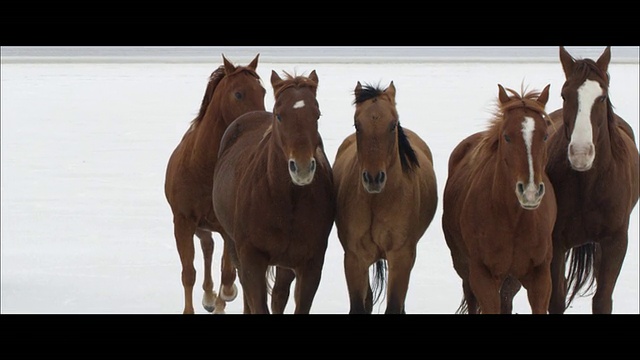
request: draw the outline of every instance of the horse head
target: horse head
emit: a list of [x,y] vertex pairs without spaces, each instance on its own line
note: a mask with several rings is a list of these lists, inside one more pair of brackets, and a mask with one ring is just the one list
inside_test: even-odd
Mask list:
[[318,82],[318,77],[314,69],[308,77],[287,74],[283,80],[276,72],[272,70],[271,83],[274,91],[275,103],[273,109],[273,121],[271,130],[276,141],[288,162],[289,174],[293,183],[300,186],[308,185],[313,181],[316,168],[316,162],[315,155],[318,148],[322,147],[322,141],[318,129],[318,121],[321,114],[316,97]]

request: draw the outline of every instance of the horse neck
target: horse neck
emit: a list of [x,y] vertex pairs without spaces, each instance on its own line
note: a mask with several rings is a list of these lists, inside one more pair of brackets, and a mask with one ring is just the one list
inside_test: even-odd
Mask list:
[[223,134],[227,127],[227,124],[217,109],[210,109],[197,126],[195,130],[194,149],[193,154],[195,158],[211,166],[214,166],[217,160],[218,151]]

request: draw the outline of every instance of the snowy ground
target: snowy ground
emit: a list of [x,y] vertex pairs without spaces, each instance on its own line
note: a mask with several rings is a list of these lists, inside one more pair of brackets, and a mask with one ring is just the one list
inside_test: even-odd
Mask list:
[[[180,280],[181,269],[173,235],[171,212],[162,191],[167,160],[198,110],[209,74],[222,62],[218,52],[211,63],[122,63],[8,62],[2,64],[1,113],[1,221],[1,313],[8,314],[174,314],[182,312],[183,292]],[[464,62],[407,62],[387,60],[380,62],[289,63],[261,56],[258,71],[267,90],[266,108],[272,108],[273,92],[268,81],[271,70],[306,73],[316,69],[320,82],[318,96],[321,109],[320,129],[331,161],[342,139],[353,131],[352,91],[358,81],[387,85],[392,79],[397,89],[397,103],[402,125],[419,133],[431,147],[434,156],[440,197],[446,180],[448,155],[455,145],[466,136],[486,127],[499,84],[519,90],[522,83],[538,90],[551,83],[551,94],[547,109],[552,111],[560,106],[560,90],[564,77],[559,62]],[[452,266],[450,255],[441,231],[441,201],[435,219],[419,244],[417,262],[414,268],[406,303],[408,314],[453,314],[462,298],[461,283]],[[346,314],[349,309],[342,264],[342,251],[334,230],[329,241],[322,279],[311,313]],[[612,55],[610,96],[617,112],[633,126],[638,144],[639,63],[617,63],[615,46]],[[639,314],[638,207],[632,213],[627,256],[614,293],[614,314]],[[197,313],[206,313],[201,306],[202,253],[196,252],[197,283],[194,295]],[[590,313],[590,298],[578,299],[568,313],[583,314]],[[221,238],[215,234],[214,279],[218,287]],[[530,313],[524,289],[515,300],[514,312]],[[234,63],[245,64],[252,59],[226,50],[225,55]],[[242,313],[241,296],[227,306],[227,313]],[[373,311],[384,312],[384,303]]]

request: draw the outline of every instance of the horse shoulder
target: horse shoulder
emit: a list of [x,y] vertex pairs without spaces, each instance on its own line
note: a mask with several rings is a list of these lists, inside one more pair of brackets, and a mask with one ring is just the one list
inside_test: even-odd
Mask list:
[[618,115],[614,115],[616,121],[617,127],[621,132],[622,135],[627,135],[633,143],[635,146],[635,135],[632,127],[623,119],[619,116]]
[[219,158],[223,156],[224,152],[236,143],[241,137],[246,136],[247,133],[253,131],[259,131],[267,128],[270,123],[271,117],[271,113],[264,111],[253,111],[244,114],[235,119],[228,127],[225,131],[221,140],[218,155]]
[[478,144],[481,136],[480,132],[474,134],[469,136],[460,142],[453,150],[450,155],[448,165],[448,172],[450,176],[451,176],[466,157]]

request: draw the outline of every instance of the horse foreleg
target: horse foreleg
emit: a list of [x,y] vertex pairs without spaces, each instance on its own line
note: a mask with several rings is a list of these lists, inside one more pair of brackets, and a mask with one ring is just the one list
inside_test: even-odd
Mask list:
[[528,300],[531,308],[532,314],[547,314],[551,295],[552,284],[551,279],[550,264],[547,260],[540,265],[536,266],[525,276],[520,280],[527,291]]
[[553,249],[553,256],[550,267],[552,284],[551,295],[549,305],[549,314],[563,314],[567,307],[566,303],[567,293],[567,283],[565,275],[566,267],[566,259],[565,255],[567,250],[562,246],[554,244]]
[[219,291],[215,303],[215,307],[214,314],[225,314],[226,303],[235,300],[238,294],[238,289],[235,283],[237,277],[236,268],[234,264],[232,251],[234,251],[232,242],[225,238],[226,234],[222,234],[224,241],[224,245],[221,260],[221,281]]
[[196,271],[193,263],[195,254],[193,237],[196,230],[196,226],[195,222],[191,221],[180,215],[174,215],[174,234],[182,268],[181,277],[184,293],[184,300],[185,302],[183,312],[185,314],[194,314],[193,299],[193,287],[195,283]]
[[276,274],[275,281],[272,292],[271,303],[271,309],[274,314],[283,314],[290,295],[290,288],[292,283],[295,278],[295,272],[290,269],[280,267],[276,267]]
[[499,279],[493,275],[485,265],[480,263],[476,263],[469,266],[469,284],[479,303],[480,310],[484,314],[498,314],[500,311],[500,289],[503,279]]
[[320,283],[323,264],[323,258],[319,259],[309,261],[302,269],[296,269],[296,281],[294,297],[296,305],[294,312],[296,314],[309,314],[311,309],[312,303]]
[[372,296],[369,284],[368,265],[356,254],[346,250],[344,257],[344,265],[346,280],[350,303],[350,314],[371,314],[372,306],[365,307],[365,299]]
[[405,301],[412,269],[415,262],[416,254],[414,250],[395,252],[388,255],[388,270],[389,278],[387,290],[387,305],[385,314],[401,314],[405,313]]
[[204,261],[204,279],[202,287],[204,292],[202,300],[202,304],[205,310],[209,312],[213,312],[215,307],[215,303],[218,295],[213,290],[212,272],[211,271],[214,246],[213,240],[211,232],[200,229],[196,229],[195,234],[200,240]]
[[628,236],[625,226],[625,231],[613,237],[605,239],[607,241],[601,241],[599,247],[596,251],[600,250],[599,259],[595,261],[599,264],[596,274],[596,291],[593,297],[592,304],[592,314],[611,314],[613,309],[613,292],[623,264],[624,259],[626,255],[628,244]]
[[250,253],[238,251],[240,263],[239,271],[243,293],[245,297],[245,313],[248,309],[251,314],[268,314],[269,310],[267,304],[267,284],[266,275],[268,267],[268,260],[255,251]]

